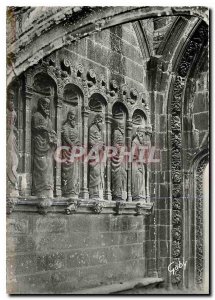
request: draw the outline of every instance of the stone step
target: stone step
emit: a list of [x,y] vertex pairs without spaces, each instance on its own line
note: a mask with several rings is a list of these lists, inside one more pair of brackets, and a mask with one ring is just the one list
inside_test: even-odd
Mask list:
[[121,282],[108,285],[91,288],[77,291],[70,293],[73,294],[99,294],[114,294],[122,292],[136,288],[140,288],[158,285],[158,284],[163,282],[164,280],[161,278],[148,277],[150,278],[140,278],[124,282]]

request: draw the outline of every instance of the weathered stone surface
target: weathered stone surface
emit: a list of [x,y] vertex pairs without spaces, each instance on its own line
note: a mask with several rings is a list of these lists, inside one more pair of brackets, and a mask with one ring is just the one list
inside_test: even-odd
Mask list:
[[7,220],[7,232],[9,235],[24,234],[28,233],[29,228],[28,226],[29,224],[28,219],[26,219],[18,218],[18,216],[15,218],[11,218]]
[[40,233],[62,233],[66,231],[66,221],[64,218],[46,217],[48,218],[39,217],[39,218],[34,221],[36,221],[34,225],[34,231]]
[[[8,197],[7,202],[8,219],[7,232],[7,248],[8,256],[7,271],[8,281],[7,288],[9,293],[71,293],[75,290],[107,285],[146,276],[161,276],[165,278],[165,286],[176,287],[182,290],[188,283],[200,288],[203,282],[205,257],[204,248],[202,186],[203,170],[208,160],[209,105],[208,36],[208,9],[200,7],[94,7],[35,8],[27,7],[9,7],[8,12],[7,58],[8,62],[8,89],[16,91],[13,113],[17,113],[17,121],[13,123],[13,132],[17,127],[18,157],[13,156],[11,170],[17,172],[16,188],[21,196],[18,200]],[[145,142],[156,147],[154,158],[160,159],[155,163],[139,165],[137,169],[128,161],[118,173],[118,158],[113,165],[110,159],[105,160],[104,165],[98,164],[90,167],[81,161],[69,167],[52,160],[53,149],[47,157],[46,149],[52,143],[58,147],[78,144],[91,148],[95,141],[103,145],[124,144],[129,148],[135,140],[137,126],[145,132],[151,128]],[[35,113],[40,97],[51,99],[48,115],[49,123],[42,129],[38,123],[39,134],[34,133],[35,125]],[[184,258],[190,257],[189,268],[172,276],[168,271],[169,262]],[[31,137],[41,138],[46,142],[40,143],[38,168],[35,173],[35,146]],[[123,121],[123,144],[121,135],[115,132],[117,119]],[[153,210],[143,209],[149,216],[139,215],[145,202],[154,203]],[[67,117],[74,107],[78,110],[71,118],[76,127],[71,130]],[[134,196],[138,199],[136,208],[124,210],[123,201],[127,207]],[[102,119],[102,126],[97,128],[93,121],[98,113]],[[39,181],[46,185],[34,193],[32,187],[39,186]],[[54,144],[49,130],[58,140]],[[114,106],[124,107],[115,113]],[[101,198],[111,206],[104,209],[105,204]],[[44,197],[38,200],[33,194]],[[44,157],[50,158],[46,165]],[[20,163],[14,163],[17,157]],[[44,129],[50,133],[46,136]]]

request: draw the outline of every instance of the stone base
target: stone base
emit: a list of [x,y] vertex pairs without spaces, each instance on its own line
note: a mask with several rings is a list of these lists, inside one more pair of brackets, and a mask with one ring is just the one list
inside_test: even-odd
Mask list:
[[84,294],[116,294],[121,293],[126,294],[126,291],[131,290],[137,288],[147,288],[151,286],[155,286],[164,281],[163,280],[162,278],[139,278],[130,281],[122,282],[109,285],[101,286],[89,289],[82,290],[71,293],[72,294],[77,294],[75,295]]

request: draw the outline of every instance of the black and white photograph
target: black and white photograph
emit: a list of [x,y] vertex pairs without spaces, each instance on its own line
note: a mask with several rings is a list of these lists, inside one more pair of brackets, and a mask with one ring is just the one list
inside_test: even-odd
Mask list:
[[6,90],[3,108],[6,124],[4,132],[5,140],[5,196],[1,200],[6,208],[6,294],[11,295],[210,295],[210,169],[210,55],[210,9],[205,6],[161,6],[138,6],[5,6],[6,24]]

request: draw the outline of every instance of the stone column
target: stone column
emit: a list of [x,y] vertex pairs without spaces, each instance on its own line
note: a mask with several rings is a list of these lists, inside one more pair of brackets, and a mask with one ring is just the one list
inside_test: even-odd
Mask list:
[[30,196],[31,194],[32,181],[31,168],[31,101],[33,93],[32,89],[30,86],[26,85],[25,96],[25,106],[24,110],[25,114],[24,123],[24,172],[21,176],[21,194],[24,196]]
[[[83,155],[82,158],[81,165],[81,169],[82,179],[80,193],[80,197],[84,199],[84,200],[88,200],[89,199],[88,184],[88,162],[85,162],[84,160],[86,156],[87,155]],[[85,147],[85,151],[87,152],[88,144],[88,122],[89,112],[88,107],[84,106],[83,105],[81,115],[82,113],[82,125],[83,123],[82,132],[82,146]]]
[[[131,181],[132,175],[131,177],[132,166],[132,162],[130,161],[128,161],[127,168],[127,201],[130,202],[132,201],[131,188]],[[130,120],[128,119],[126,123],[126,141],[127,151],[131,151],[132,143],[132,120]]]
[[[106,164],[105,177],[104,179],[105,183],[104,199],[107,200],[111,201],[112,200],[111,187],[111,162],[110,158],[107,158]],[[108,112],[105,118],[106,130],[106,146],[111,146],[111,130],[112,118],[112,114],[109,112]]]
[[[57,100],[56,115],[56,124],[57,142],[57,150],[61,145],[61,135],[62,117],[62,106],[63,100],[59,95]],[[61,185],[61,163],[55,161],[56,170],[55,179],[55,196],[60,197],[62,196]]]

